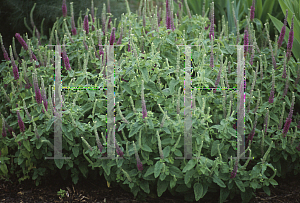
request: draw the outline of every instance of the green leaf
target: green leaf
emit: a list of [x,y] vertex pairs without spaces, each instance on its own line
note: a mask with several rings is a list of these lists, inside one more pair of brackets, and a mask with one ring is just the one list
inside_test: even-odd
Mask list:
[[222,180],[215,174],[214,174],[213,178],[213,182],[217,183],[220,187],[225,188],[226,188],[226,186]]
[[147,82],[148,84],[149,78],[149,74],[147,68],[148,67],[144,67],[140,68],[140,70],[142,73],[143,78],[146,84]]
[[64,125],[63,123],[62,128],[63,133],[64,131],[64,136],[66,136],[69,140],[73,141],[73,136],[71,135],[70,134],[67,129],[69,129],[65,126],[71,126],[69,127],[73,126],[69,124],[68,125]]
[[87,178],[88,171],[87,164],[85,163],[80,163],[78,167],[79,167],[80,170],[84,176],[85,177]]
[[271,191],[270,191],[269,187],[265,186],[263,186],[263,189],[265,193],[269,196],[271,195]]
[[[234,51],[234,47],[233,46],[229,46],[227,42],[224,41],[224,43],[226,50],[230,53],[228,54],[232,55]],[[214,85],[214,84],[213,83],[213,85]]]
[[128,137],[130,138],[131,137],[137,133],[140,129],[141,128],[143,127],[143,124],[139,124],[138,120],[136,123],[134,123],[131,129]]
[[196,201],[197,201],[202,197],[203,193],[203,187],[201,183],[195,183],[194,186],[194,192]]
[[255,8],[256,6],[256,12],[255,10],[257,17],[257,18],[261,19],[263,9],[262,11],[262,1],[256,1]]
[[[262,23],[259,19],[255,18],[254,17],[253,21],[256,25],[258,30],[261,30],[262,28]],[[272,0],[272,1],[273,1],[274,0]]]
[[159,161],[157,161],[155,165],[154,173],[154,177],[157,178],[160,174],[162,167],[163,169],[163,164]]
[[195,160],[197,159],[193,159],[189,160],[189,161],[185,167],[184,167],[182,172],[185,173],[185,172],[190,170],[195,167],[197,161]]
[[3,164],[1,163],[0,167],[1,171],[5,174],[8,174],[8,171],[7,166],[4,162]]
[[54,159],[54,161],[57,167],[60,169],[62,168],[64,163],[64,159]]
[[141,189],[144,189],[142,190],[148,194],[150,193],[149,184],[149,182],[147,181],[141,181],[140,184]]
[[8,148],[9,147],[5,146],[2,148],[1,149],[2,156],[4,156],[5,157],[8,153]]
[[180,82],[178,80],[172,79],[169,84],[169,89],[172,96],[174,94],[175,86]]
[[264,3],[263,8],[262,15],[260,19],[264,22],[265,22],[268,16],[267,15],[268,13],[272,13],[275,2],[274,0],[266,0]]
[[240,180],[235,180],[235,182],[238,188],[243,192],[245,192],[245,188],[243,182]]
[[154,125],[152,121],[152,119],[148,119],[147,121],[149,125],[149,129],[154,129]]
[[183,176],[183,174],[181,170],[175,166],[171,165],[169,167],[169,171],[172,176],[175,175],[176,178],[182,178]]
[[176,149],[174,153],[177,157],[182,157],[183,156],[182,152],[178,149]]
[[148,152],[152,152],[152,150],[148,145],[144,144],[143,143],[142,148],[143,150]]
[[24,159],[22,156],[18,156],[18,165],[21,165],[23,163]]
[[228,188],[220,188],[220,203],[226,202],[225,201],[229,195],[230,194],[230,190],[229,192]]
[[21,149],[21,154],[25,157],[29,159],[30,159],[30,155],[29,151],[25,150],[26,149]]
[[187,171],[184,178],[185,184],[188,184],[190,180],[193,176],[195,174],[195,170],[193,167],[191,170]]
[[212,145],[211,152],[211,156],[215,156],[218,152],[218,144],[220,143],[219,140],[215,140]]
[[131,95],[133,95],[133,93],[129,84],[125,82],[121,82],[120,85],[123,89]]
[[76,158],[79,154],[79,147],[78,146],[74,146],[72,149],[73,154]]
[[25,140],[24,142],[23,140],[23,144],[26,149],[30,152],[31,150],[31,148],[29,140]]
[[162,93],[166,96],[172,95],[171,94],[169,88],[166,88],[162,90]]
[[168,186],[168,181],[162,181],[159,179],[158,178],[157,187],[157,194],[159,198],[166,190]]
[[163,154],[165,158],[169,156],[170,150],[170,146],[168,146],[163,149]]
[[153,93],[154,94],[159,92],[157,88],[156,87],[155,83],[151,81],[149,81],[149,82],[144,84],[144,88],[152,91]]
[[144,177],[146,177],[154,173],[155,166],[154,165],[149,167],[144,175]]
[[270,179],[269,182],[273,185],[278,185],[278,182],[276,180],[272,179]]
[[49,119],[46,125],[46,131],[49,131],[50,128],[54,122],[55,118],[56,117],[51,117],[53,118]]

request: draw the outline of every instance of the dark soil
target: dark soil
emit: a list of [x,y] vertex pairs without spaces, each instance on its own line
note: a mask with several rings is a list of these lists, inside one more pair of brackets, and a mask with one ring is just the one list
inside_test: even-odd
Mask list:
[[[137,201],[132,194],[125,191],[119,186],[108,187],[104,177],[105,176],[99,177],[99,180],[93,180],[85,179],[75,185],[74,185],[70,179],[63,180],[60,175],[54,177],[48,177],[40,186],[35,186],[34,181],[30,180],[24,180],[20,185],[16,177],[12,177],[10,181],[0,180],[0,202],[59,202],[78,202],[121,203],[138,202],[142,203],[141,201]],[[284,178],[275,178],[279,184],[276,188],[271,187],[271,196],[266,195],[262,190],[256,190],[256,196],[249,203],[277,203],[281,202],[288,203],[295,203],[300,202],[300,173],[296,176],[291,176]],[[143,203],[180,203],[185,202],[183,197],[181,198],[172,196],[169,192],[165,192],[161,197],[157,198],[148,197]],[[210,203],[214,203],[218,202],[218,195],[214,195],[214,197],[200,202]],[[241,197],[237,196],[231,200],[229,199],[225,202],[236,203],[242,203]],[[62,199],[57,193],[60,189],[65,190],[67,194]]]

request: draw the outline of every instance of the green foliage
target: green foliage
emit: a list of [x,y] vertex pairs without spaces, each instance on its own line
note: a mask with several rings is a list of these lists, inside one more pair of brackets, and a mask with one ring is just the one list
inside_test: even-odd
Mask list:
[[[288,16],[287,20],[290,27],[291,27],[291,21],[293,14],[295,14],[294,23],[294,40],[292,50],[292,52],[297,60],[299,61],[300,57],[300,54],[298,50],[300,50],[300,25],[299,21],[300,19],[300,15],[299,11],[300,1],[295,0],[291,1],[289,1],[279,0],[280,5],[282,10],[282,14],[283,12],[285,16],[286,9],[287,11],[288,9]],[[269,14],[272,21],[279,33],[281,32],[281,29],[283,25],[284,24],[277,19]],[[288,43],[290,29],[288,28],[286,28],[286,32],[284,38],[285,42]]]

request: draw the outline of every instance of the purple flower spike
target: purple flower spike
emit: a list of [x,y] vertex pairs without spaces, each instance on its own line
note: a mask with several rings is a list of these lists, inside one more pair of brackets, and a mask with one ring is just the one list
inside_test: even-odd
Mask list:
[[284,137],[286,137],[286,135],[289,129],[290,125],[292,121],[292,118],[294,106],[294,99],[295,101],[294,92],[293,95],[292,103],[291,105],[289,114],[284,127],[283,132]]
[[19,78],[19,74],[18,69],[13,59],[12,60],[13,72],[15,80],[18,80]]
[[286,15],[284,20],[284,24],[281,30],[281,31],[278,41],[278,50],[280,48],[284,39],[285,34],[286,30],[287,20],[288,13],[288,9],[286,9]]
[[67,17],[67,11],[66,0],[63,0],[62,7],[62,9],[63,17]]
[[6,51],[4,45],[3,46],[2,36],[0,35],[1,48],[3,53],[4,58],[6,61],[10,61],[10,59],[7,52]]
[[123,151],[122,151],[116,141],[115,144],[115,145],[117,153],[120,157],[123,157],[124,154]]
[[292,121],[292,119],[287,119],[284,127],[283,132],[284,137],[285,137],[289,129],[290,125]]
[[287,65],[288,63],[288,62],[291,56],[292,46],[293,46],[294,32],[293,30],[294,26],[294,16],[293,14],[292,20],[290,32],[289,31],[289,36],[287,48],[287,55],[286,53],[287,59]]
[[64,64],[67,70],[70,71],[71,69],[69,62],[68,56],[67,56],[66,52],[63,52],[63,56]]
[[89,34],[89,26],[88,17],[89,16],[85,15],[84,20],[84,29],[86,32],[86,34]]
[[[23,122],[19,112],[19,110],[17,110],[18,122],[20,129],[21,132],[24,132],[25,130],[24,122]],[[15,105],[18,107],[18,104]]]
[[143,166],[140,160],[138,158],[137,162],[137,166],[139,171],[142,171],[143,170]]
[[130,46],[130,42],[128,42],[128,52],[130,52],[131,51]]
[[3,118],[2,121],[2,136],[5,137],[7,136],[5,125],[5,122]]
[[77,31],[75,25],[73,27],[73,21],[72,24],[72,30],[71,28],[72,35],[77,35]]
[[113,27],[111,32],[110,41],[110,45],[113,45],[115,41],[115,28]]
[[16,33],[15,36],[19,42],[26,51],[28,50],[28,46],[24,40],[20,35],[19,33]]
[[271,92],[269,98],[269,102],[270,104],[274,102],[274,97],[275,89],[274,91],[275,85],[275,76],[274,69],[272,69],[272,87]]
[[233,171],[232,170],[230,178],[232,179],[236,177],[238,166],[238,162],[235,162],[235,165]]
[[33,78],[35,92],[36,98],[37,103],[40,104],[42,103],[42,99],[40,89],[38,85],[37,77],[35,75]]
[[249,45],[249,34],[247,29],[245,29],[244,33],[245,31],[244,38],[244,46],[245,44],[244,48],[245,56],[247,54],[248,50],[248,46],[246,45]]
[[253,21],[255,14],[255,0],[253,0],[252,3],[250,16],[250,20]]
[[211,7],[212,11],[211,16],[210,22],[211,20],[210,27],[210,33],[209,36],[211,40],[211,36],[212,36],[214,40],[214,6],[213,2]]

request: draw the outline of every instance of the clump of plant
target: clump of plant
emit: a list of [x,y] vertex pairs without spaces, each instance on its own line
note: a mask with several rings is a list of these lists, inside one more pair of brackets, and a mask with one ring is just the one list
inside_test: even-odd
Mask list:
[[[215,30],[214,13],[214,2],[211,6],[209,16],[181,15],[182,10],[175,16],[173,0],[167,0],[161,9],[145,0],[141,2],[138,14],[131,13],[127,0],[127,13],[123,14],[118,25],[110,21],[105,5],[100,19],[94,17],[94,8],[87,9],[84,19],[78,18],[76,26],[72,11],[70,16],[64,14],[53,26],[48,45],[61,45],[61,52],[54,52],[53,47],[39,45],[37,37],[20,36],[17,32],[16,37],[23,47],[20,53],[15,53],[13,45],[9,50],[10,54],[0,66],[4,79],[1,95],[5,100],[1,104],[2,128],[1,150],[6,152],[0,157],[2,174],[8,175],[8,168],[19,176],[19,181],[32,177],[38,186],[44,176],[58,172],[64,177],[70,174],[75,185],[82,177],[103,175],[108,182],[118,184],[132,192],[136,198],[142,199],[151,193],[160,196],[168,189],[173,195],[183,195],[187,201],[209,198],[211,194],[218,192],[222,202],[239,194],[246,203],[254,196],[254,190],[262,188],[268,195],[270,185],[274,186],[278,184],[273,178],[290,172],[299,173],[299,143],[297,123],[300,119],[299,114],[294,114],[295,106],[299,100],[300,85],[294,82],[300,79],[300,71],[299,62],[289,53],[293,43],[289,42],[287,48],[269,40],[267,48],[258,44],[250,12],[246,19],[246,25],[242,30],[240,23],[236,21],[237,33],[229,33],[224,17],[221,30]],[[244,45],[244,66],[240,69],[245,71],[244,94],[237,94],[237,71],[239,54],[235,46],[230,45]],[[54,134],[60,111],[62,115],[61,159],[48,160],[44,157],[53,157],[59,149]],[[61,57],[61,79],[63,91],[58,95],[54,95],[53,74],[60,65],[54,57]],[[244,120],[245,130],[245,147],[242,155],[237,153],[237,132]],[[187,98],[186,74],[191,74],[191,99]],[[114,66],[114,94],[110,91],[112,75],[111,66]],[[247,112],[244,119],[236,115],[241,111]],[[191,112],[191,121],[186,123],[187,111]],[[112,114],[112,103],[116,104],[116,114]],[[116,127],[111,131],[106,131],[108,125]],[[193,129],[188,140],[187,129]],[[268,38],[269,24],[265,24]],[[115,115],[115,124],[109,116]],[[6,48],[2,46],[3,53],[6,57]],[[192,159],[186,156],[189,151]],[[63,12],[66,5],[63,0]]]

